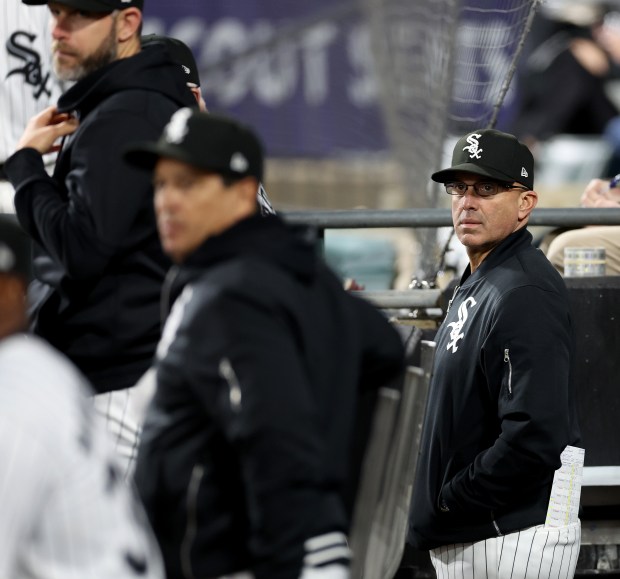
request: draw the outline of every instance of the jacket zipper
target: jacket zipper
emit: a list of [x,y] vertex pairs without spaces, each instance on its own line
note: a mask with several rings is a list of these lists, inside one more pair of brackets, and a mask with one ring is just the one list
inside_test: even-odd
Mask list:
[[166,275],[162,287],[162,291],[160,295],[160,325],[163,327],[170,311],[171,307],[170,301],[172,286],[176,278],[179,274],[180,270],[179,266],[172,266]]
[[235,413],[241,411],[242,393],[238,379],[230,361],[228,358],[225,357],[220,360],[219,369],[220,376],[226,381],[229,387],[229,400],[231,408]]
[[494,512],[492,511],[491,513],[492,523],[496,533],[498,537],[504,536],[503,535],[495,519]]
[[457,285],[454,290],[451,298],[448,303],[448,308],[447,306],[446,314],[449,312],[453,302],[459,289],[460,289],[460,285]]
[[180,548],[180,553],[183,576],[187,579],[194,579],[191,560],[191,550],[197,534],[198,519],[197,512],[197,503],[198,495],[204,472],[204,467],[196,464],[193,468],[187,490],[186,501],[187,520],[185,533]]
[[512,387],[512,366],[510,358],[509,350],[507,347],[504,351],[504,362],[507,363],[509,368],[508,373],[508,380],[507,384],[508,394],[508,399],[512,399],[513,394]]

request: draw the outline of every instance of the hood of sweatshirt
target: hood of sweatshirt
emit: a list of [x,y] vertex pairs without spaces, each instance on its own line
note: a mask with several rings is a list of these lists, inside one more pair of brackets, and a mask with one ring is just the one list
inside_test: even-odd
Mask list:
[[79,118],[83,118],[103,100],[122,91],[138,89],[143,90],[151,90],[165,95],[180,106],[195,106],[196,102],[186,83],[186,79],[179,64],[172,60],[163,47],[154,46],[131,57],[117,60],[99,69],[78,81],[59,98],[58,103],[59,112],[76,112]]

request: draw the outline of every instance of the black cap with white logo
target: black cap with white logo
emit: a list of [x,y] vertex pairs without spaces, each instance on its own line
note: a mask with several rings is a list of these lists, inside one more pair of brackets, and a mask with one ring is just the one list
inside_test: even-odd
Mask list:
[[[70,7],[89,12],[106,13],[133,7],[143,10],[144,0],[53,0],[56,2]],[[22,0],[23,3],[29,5],[43,5],[48,4],[48,0]]]
[[186,76],[186,81],[197,87],[200,87],[200,81],[197,63],[191,50],[185,43],[178,39],[171,37],[154,34],[141,36],[141,44],[143,49],[151,46],[158,45],[165,47],[168,51],[173,60],[177,62],[181,67]]
[[431,178],[436,182],[445,183],[455,180],[455,172],[467,172],[510,183],[517,182],[522,184],[532,190],[534,183],[534,161],[533,156],[529,149],[514,136],[494,129],[481,129],[470,133],[459,139],[454,148],[452,159],[452,166],[432,174]]
[[129,147],[124,154],[125,160],[135,166],[152,169],[160,157],[175,159],[204,170],[240,178],[251,176],[261,182],[263,174],[263,148],[258,138],[251,129],[230,118],[199,111],[192,108],[184,108],[177,111],[172,117],[159,140],[155,142],[139,143]]

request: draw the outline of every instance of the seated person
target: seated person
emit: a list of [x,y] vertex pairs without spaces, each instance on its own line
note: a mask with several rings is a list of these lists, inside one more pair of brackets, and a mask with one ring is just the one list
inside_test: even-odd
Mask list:
[[[620,226],[589,226],[584,228],[572,229],[561,232],[551,232],[543,241],[541,247],[553,265],[560,273],[564,274],[564,249],[568,247],[601,247],[606,249],[606,275],[620,275]],[[620,207],[620,188],[616,187],[610,188],[610,180],[594,179],[589,183],[581,197],[581,207],[599,208],[604,207],[616,208]]]

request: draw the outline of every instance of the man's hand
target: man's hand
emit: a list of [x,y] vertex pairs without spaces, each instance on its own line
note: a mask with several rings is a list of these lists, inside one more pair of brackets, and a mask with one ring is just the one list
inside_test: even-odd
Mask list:
[[616,188],[612,189],[609,188],[609,181],[598,179],[594,179],[590,181],[581,197],[581,206],[592,208],[611,207],[618,208],[620,205],[620,189]]
[[58,139],[74,132],[78,127],[79,123],[75,118],[66,113],[58,114],[56,106],[50,106],[37,115],[31,118],[26,127],[22,136],[18,142],[16,150],[27,148],[34,148],[42,154],[50,153],[59,149],[59,145],[53,145]]

